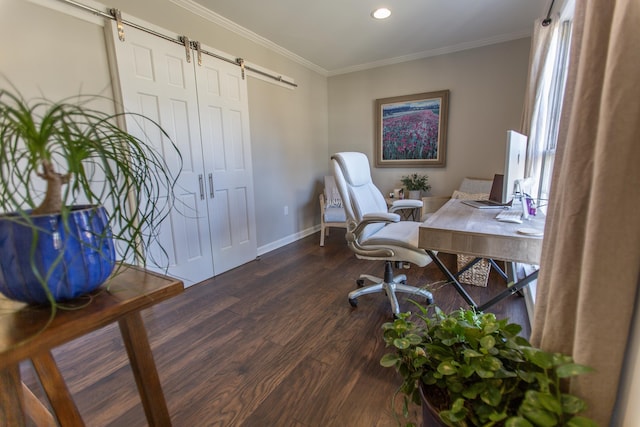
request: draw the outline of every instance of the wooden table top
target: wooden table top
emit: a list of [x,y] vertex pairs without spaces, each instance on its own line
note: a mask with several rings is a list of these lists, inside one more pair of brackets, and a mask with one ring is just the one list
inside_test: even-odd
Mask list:
[[524,234],[520,231],[531,229],[542,233],[544,229],[545,218],[541,213],[520,224],[501,222],[494,218],[501,211],[497,209],[478,209],[467,205],[458,199],[452,199],[420,225],[418,247],[447,253],[472,255],[483,258],[532,264],[539,264],[542,247],[542,236]]
[[73,304],[82,308],[69,310],[58,309],[55,317],[51,320],[51,307],[35,307],[9,300],[0,295],[0,368],[17,363],[41,351],[48,350],[112,323],[128,314],[142,310],[181,293],[184,289],[182,281],[132,266],[124,266],[117,274],[92,294],[90,300],[81,298],[74,300]]

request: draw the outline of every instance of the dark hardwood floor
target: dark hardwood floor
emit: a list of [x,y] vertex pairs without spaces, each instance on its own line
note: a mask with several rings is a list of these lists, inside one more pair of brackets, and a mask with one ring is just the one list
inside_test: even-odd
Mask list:
[[[379,366],[379,360],[386,351],[381,335],[381,324],[392,319],[386,297],[382,293],[360,297],[358,308],[354,309],[347,303],[347,293],[355,287],[355,281],[361,272],[381,276],[384,263],[359,260],[346,248],[343,230],[333,230],[321,249],[318,233],[271,252],[248,264],[189,288],[182,295],[142,312],[174,427],[221,426],[349,427],[396,426],[391,407],[391,399],[400,381],[395,371]],[[54,350],[54,356],[87,426],[145,426],[146,421],[117,326],[113,325]],[[405,269],[409,284],[431,286],[437,304],[446,311],[466,305],[452,287],[438,282],[445,278],[434,264],[425,267]],[[523,297],[511,296],[489,310],[524,326],[523,334],[528,337],[529,329]],[[504,287],[504,282],[492,272],[488,288],[466,286],[473,297],[483,302]],[[30,365],[23,363],[23,379],[41,395]],[[449,264],[455,263],[455,256],[443,256]],[[410,305],[401,297],[402,308],[409,309]]]

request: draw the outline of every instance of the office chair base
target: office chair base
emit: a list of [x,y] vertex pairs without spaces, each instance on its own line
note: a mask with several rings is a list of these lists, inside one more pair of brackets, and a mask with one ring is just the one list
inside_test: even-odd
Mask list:
[[[353,291],[348,294],[348,301],[352,307],[357,307],[357,298],[363,295],[380,292],[384,291],[389,300],[394,316],[400,313],[399,303],[396,296],[396,292],[400,292],[423,296],[429,304],[433,303],[433,297],[431,293],[425,289],[412,286],[406,285],[406,275],[402,274],[393,277],[393,271],[390,260],[385,263],[385,280],[374,276],[364,274],[356,281],[358,285],[359,289]],[[372,285],[364,286],[364,278],[375,283]]]

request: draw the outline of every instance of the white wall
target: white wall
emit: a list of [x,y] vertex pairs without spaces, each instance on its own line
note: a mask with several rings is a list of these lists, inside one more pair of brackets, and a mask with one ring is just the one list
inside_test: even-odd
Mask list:
[[[22,93],[26,98],[42,95],[50,99],[55,100],[82,93],[112,96],[109,72],[102,27],[61,14],[23,0],[0,0],[0,73],[9,79]],[[0,86],[5,87],[6,82],[0,79]]]
[[450,89],[446,167],[442,168],[372,168],[373,181],[385,192],[400,186],[400,177],[410,172],[419,171],[427,173],[432,186],[431,195],[450,195],[466,176],[492,179],[495,173],[502,173],[507,129],[519,129],[527,75],[530,39],[526,38],[505,43],[358,72],[329,78],[329,153],[340,151],[360,151],[368,154],[372,163],[374,158],[374,111],[375,99]]

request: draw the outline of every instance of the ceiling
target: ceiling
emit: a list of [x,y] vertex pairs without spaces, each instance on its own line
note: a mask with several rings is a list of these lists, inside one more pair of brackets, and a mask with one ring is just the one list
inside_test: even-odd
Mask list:
[[[291,57],[327,75],[332,75],[467,49],[529,36],[535,20],[546,14],[550,0],[278,0],[171,0],[177,3],[189,3],[205,10],[208,15],[217,17],[217,22],[224,22],[225,26]],[[393,11],[391,17],[382,21],[374,20],[369,14],[381,5]]]

